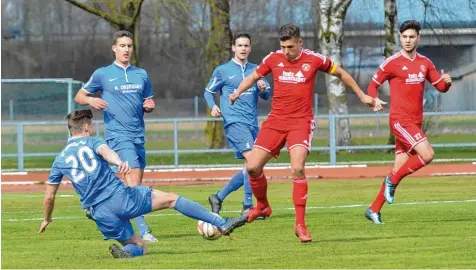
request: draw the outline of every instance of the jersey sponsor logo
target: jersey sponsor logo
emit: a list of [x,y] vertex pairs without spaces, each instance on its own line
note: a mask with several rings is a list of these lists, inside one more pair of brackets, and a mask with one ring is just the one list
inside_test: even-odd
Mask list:
[[405,65],[404,67],[403,65],[402,70],[408,70],[408,69]]
[[284,67],[284,64],[282,62],[277,65],[279,67]]
[[111,78],[113,79],[109,79],[109,83],[110,82],[117,80],[119,78]]
[[114,89],[117,91],[122,91],[122,93],[132,93],[137,92],[142,89],[142,85],[140,84],[122,84],[124,85],[117,86],[116,85]]
[[426,67],[425,65],[421,65],[420,68],[421,71],[424,72],[425,72],[427,68]]
[[310,65],[306,63],[302,65],[302,70],[305,71],[309,71],[310,69]]
[[425,79],[424,75],[423,75],[420,71],[419,74],[414,73],[408,74],[408,78],[406,80],[406,84],[418,84],[424,81]]
[[302,83],[306,81],[306,77],[305,79],[304,76],[301,71],[296,72],[298,73],[283,71],[282,75],[280,75],[278,79],[279,79],[280,82],[289,83]]

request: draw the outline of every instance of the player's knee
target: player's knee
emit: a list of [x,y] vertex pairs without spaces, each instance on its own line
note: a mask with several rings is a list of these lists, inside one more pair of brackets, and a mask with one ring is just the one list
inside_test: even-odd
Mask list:
[[434,149],[430,148],[429,149],[420,155],[425,162],[426,163],[428,164],[429,163],[432,161],[435,155]]
[[165,193],[167,194],[165,200],[166,198],[166,203],[169,209],[170,208],[174,208],[176,202],[179,197],[179,194],[172,192],[168,192],[170,193]]
[[262,172],[262,167],[256,164],[248,163],[246,167],[247,170],[249,175],[251,176],[258,177]]
[[291,168],[291,171],[293,178],[300,178],[305,177],[305,170],[303,166],[296,166]]

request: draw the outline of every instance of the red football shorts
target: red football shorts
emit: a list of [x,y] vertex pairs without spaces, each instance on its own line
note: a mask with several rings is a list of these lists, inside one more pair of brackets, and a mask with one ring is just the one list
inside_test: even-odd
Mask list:
[[313,132],[315,125],[315,120],[309,120],[295,121],[291,123],[275,119],[267,119],[262,125],[254,145],[255,148],[259,148],[268,152],[275,157],[279,157],[280,150],[286,145],[288,151],[295,147],[300,146],[306,148],[309,152],[313,136]]
[[413,149],[416,145],[425,140],[427,140],[425,133],[421,129],[421,124],[418,124],[406,122],[391,122],[390,127],[392,131],[395,136],[396,145],[395,150],[395,154],[406,153],[409,155],[415,154],[415,151]]

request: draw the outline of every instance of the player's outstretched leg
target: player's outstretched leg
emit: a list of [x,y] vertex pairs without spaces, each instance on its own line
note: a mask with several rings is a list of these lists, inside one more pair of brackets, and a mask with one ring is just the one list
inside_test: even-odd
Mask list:
[[157,190],[153,190],[152,195],[152,211],[168,208],[172,208],[186,216],[197,220],[201,220],[216,226],[223,235],[228,235],[233,232],[233,230],[244,225],[247,221],[247,216],[242,216],[235,218],[224,218],[207,210],[205,207],[195,202],[174,193],[168,193]]

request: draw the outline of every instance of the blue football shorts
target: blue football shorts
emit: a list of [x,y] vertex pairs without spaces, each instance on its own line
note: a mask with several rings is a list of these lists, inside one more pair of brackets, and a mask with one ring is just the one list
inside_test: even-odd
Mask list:
[[258,127],[249,125],[248,124],[236,122],[229,124],[225,127],[225,133],[227,138],[228,144],[235,152],[235,158],[240,159],[244,159],[242,153],[248,151],[252,149],[258,133],[259,129]]
[[107,142],[108,146],[118,154],[122,161],[127,161],[131,169],[132,168],[145,168],[146,164],[145,153],[145,143],[144,138],[125,138],[115,137],[117,138],[108,139]]
[[134,234],[134,230],[130,221],[130,219],[143,215],[152,211],[152,188],[145,186],[138,186],[132,187],[122,186],[109,198],[103,202],[93,207],[91,212],[93,220],[95,221],[98,228],[104,236],[104,240],[113,239],[122,243],[123,242],[131,238]]

